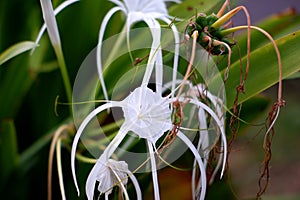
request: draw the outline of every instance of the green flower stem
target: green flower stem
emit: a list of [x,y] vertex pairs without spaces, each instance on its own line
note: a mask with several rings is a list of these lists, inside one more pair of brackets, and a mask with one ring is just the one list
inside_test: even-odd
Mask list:
[[[66,66],[62,50],[60,45],[56,45],[58,46],[54,46],[54,48],[58,61],[59,66],[61,73],[64,85],[66,92],[68,102],[72,103],[72,91],[69,77]],[[70,107],[70,113],[72,113],[72,107]]]

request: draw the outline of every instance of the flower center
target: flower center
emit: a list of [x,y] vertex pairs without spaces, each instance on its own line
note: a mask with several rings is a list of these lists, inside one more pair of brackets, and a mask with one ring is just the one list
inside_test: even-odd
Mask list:
[[160,94],[154,92],[146,87],[137,87],[125,100],[125,105],[123,109],[125,121],[132,131],[140,137],[151,140],[152,142],[156,142],[157,139],[163,135],[163,133],[171,129],[172,127],[171,115],[171,111],[169,107],[169,103],[167,99],[162,97]]

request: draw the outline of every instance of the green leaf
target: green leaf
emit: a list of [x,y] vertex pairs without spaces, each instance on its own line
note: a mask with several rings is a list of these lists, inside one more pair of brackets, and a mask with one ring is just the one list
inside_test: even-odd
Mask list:
[[268,107],[270,102],[271,102],[270,99],[265,96],[261,95],[256,95],[243,103],[243,104],[239,117],[242,121],[240,123],[239,134],[243,133],[250,127],[248,126],[262,125],[265,123],[263,122],[257,122],[257,119],[260,117],[265,115],[265,111],[266,111]]
[[[269,44],[265,46],[257,49],[251,53],[250,66],[249,74],[247,80],[245,84],[245,94],[240,94],[239,99],[239,104],[270,87],[278,82],[278,67],[277,58],[273,46]],[[283,78],[287,77],[300,70],[300,58],[297,52],[300,52],[300,30],[290,34],[276,41],[278,47],[281,54],[282,63],[283,67],[282,71],[283,75]],[[240,62],[238,61],[231,65],[228,79],[226,83],[226,91],[228,106],[230,108],[232,107],[236,93],[236,88],[239,84],[240,68]],[[242,58],[243,66],[246,66],[246,56]],[[220,73],[224,73],[224,71]]]
[[[272,15],[260,22],[259,22],[257,26],[263,29],[269,33],[274,39],[282,37],[296,30],[298,30],[299,26],[300,19],[300,15],[295,15],[292,9],[291,11],[287,11],[283,13],[277,14]],[[248,36],[247,34],[247,30],[245,29],[242,34],[237,34],[234,38],[235,41],[237,41],[237,45],[232,47],[233,52],[231,58],[232,63],[238,60],[247,54],[247,40]],[[251,51],[252,51],[269,43],[271,41],[267,37],[258,31],[254,30],[251,30]],[[219,65],[219,69],[224,69],[227,65],[227,59],[222,59]]]
[[297,79],[300,78],[300,72],[297,72],[293,74],[292,75],[285,78],[285,80]]
[[172,16],[184,19],[191,17],[194,15],[195,15],[196,11],[199,13],[205,13],[210,11],[215,8],[217,4],[221,6],[223,4],[219,4],[223,1],[217,0],[205,0],[201,1],[197,0],[186,0],[179,4],[175,4],[168,9],[169,10],[169,14]]
[[0,55],[0,65],[1,65],[10,59],[22,53],[32,49],[38,46],[33,42],[29,41],[25,41],[23,42],[22,42],[15,44],[7,49],[2,53]]
[[19,157],[17,147],[17,141],[16,132],[15,128],[14,123],[11,119],[5,119],[7,120],[2,120],[0,126],[0,168],[1,166],[0,175],[0,188],[2,188],[1,186],[4,184],[11,173],[17,165],[19,160]]

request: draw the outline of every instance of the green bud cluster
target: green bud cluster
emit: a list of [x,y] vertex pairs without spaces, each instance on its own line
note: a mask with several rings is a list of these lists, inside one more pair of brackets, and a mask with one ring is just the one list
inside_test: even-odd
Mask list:
[[215,55],[221,55],[228,54],[228,49],[223,45],[216,41],[218,41],[223,42],[229,45],[230,47],[234,45],[234,43],[228,40],[221,32],[225,28],[221,27],[217,29],[216,29],[212,26],[219,18],[214,14],[213,14],[206,16],[206,15],[202,13],[196,18],[195,22],[190,22],[188,26],[186,28],[186,34],[190,37],[191,37],[194,31],[197,30],[199,34],[197,41],[200,45],[212,54]]

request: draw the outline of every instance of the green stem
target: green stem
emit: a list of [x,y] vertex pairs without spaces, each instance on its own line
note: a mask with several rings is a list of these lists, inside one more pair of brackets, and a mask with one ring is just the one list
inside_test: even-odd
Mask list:
[[[66,66],[62,50],[60,46],[56,48],[55,49],[54,47],[55,51],[57,57],[59,66],[61,73],[64,85],[66,92],[68,102],[72,103],[72,91],[69,77]],[[72,108],[70,107],[71,110],[70,110],[72,114]]]

